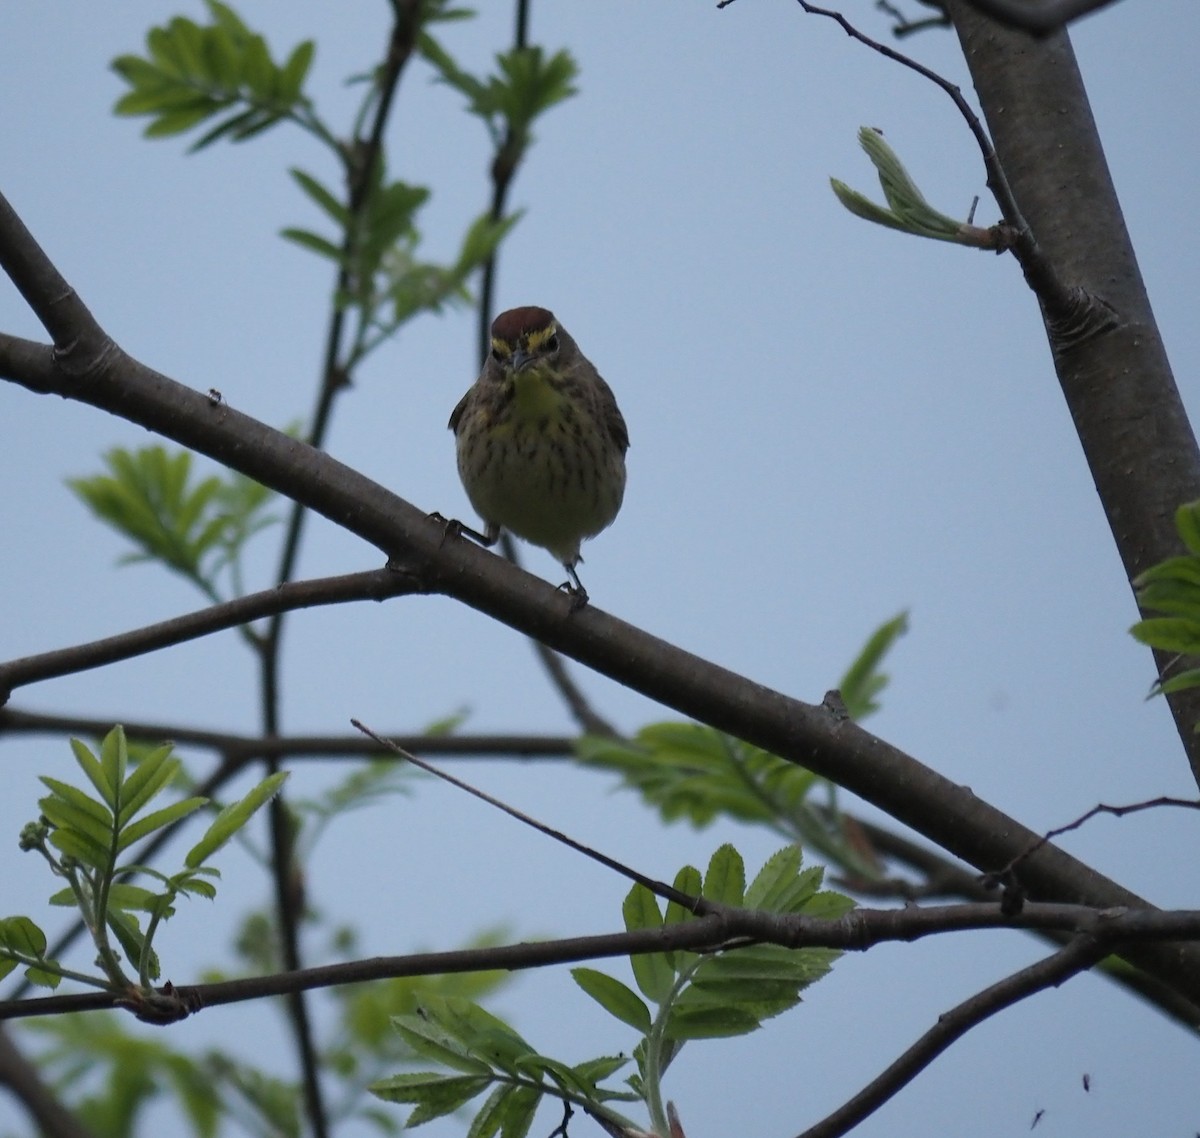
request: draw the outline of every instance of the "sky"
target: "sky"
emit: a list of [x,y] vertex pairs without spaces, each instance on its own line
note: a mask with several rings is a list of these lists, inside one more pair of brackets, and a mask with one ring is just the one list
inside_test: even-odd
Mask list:
[[[1058,826],[1096,805],[1196,792],[1164,704],[1146,700],[1153,663],[1126,633],[1137,615],[1055,377],[1036,306],[1012,260],[897,234],[850,217],[829,191],[830,176],[875,195],[874,173],[855,141],[860,125],[881,128],[935,207],[988,224],[996,218],[975,144],[945,94],[782,0],[733,3],[534,0],[532,39],[575,54],[580,94],[545,117],[510,200],[525,213],[501,255],[497,304],[550,306],[614,388],[631,431],[627,499],[615,525],[586,547],[582,574],[596,605],[665,639],[798,698],[818,703],[877,624],[907,609],[912,625],[887,664],[893,680],[868,728],[1037,830]],[[0,188],[109,333],[142,362],[280,428],[305,418],[317,381],[330,284],[328,265],[279,239],[283,226],[322,224],[286,172],[293,166],[333,180],[327,157],[293,128],[188,156],[183,142],[142,140],[139,122],[113,117],[115,55],[141,50],[146,27],[202,6],[130,0],[120,5],[8,5],[0,19]],[[855,1134],[1021,1134],[1061,1137],[1191,1133],[1199,1126],[1194,1040],[1136,1001],[1090,975],[993,1018],[946,1054]],[[331,828],[309,865],[309,891],[331,920],[357,923],[365,955],[457,946],[481,929],[506,921],[514,938],[616,930],[626,884],[444,785],[425,785]],[[861,1087],[953,1005],[1046,951],[1018,933],[969,933],[845,957],[796,1012],[743,1039],[688,1046],[666,1080],[690,1138],[729,1133],[795,1135]],[[569,732],[573,726],[522,637],[447,599],[416,597],[293,615],[285,639],[283,730],[344,734],[352,715],[384,733],[410,732],[462,710],[468,731]],[[140,427],[0,383],[0,521],[10,550],[0,566],[4,658],[70,645],[193,610],[202,600],[186,583],[150,566],[115,566],[127,546],[88,515],[63,480],[99,471],[104,450],[153,442]],[[1200,10],[1191,0],[1125,0],[1075,26],[1073,39],[1118,192],[1185,404],[1194,414],[1200,394],[1194,226]],[[373,356],[337,407],[327,449],[419,507],[469,519],[445,420],[476,372],[470,309],[412,323]],[[253,661],[232,632],[174,650],[18,691],[19,709],[254,732],[258,714]],[[731,840],[755,869],[779,840],[735,824],[667,829],[605,777],[560,766],[477,762],[453,768],[509,802],[646,873],[665,878]],[[447,258],[488,199],[486,134],[423,64],[402,81],[389,138],[392,174],[433,189],[422,221],[430,256]],[[347,124],[358,91],[343,81],[372,64],[386,31],[386,3],[326,7],[263,0],[239,9],[279,53],[308,36],[319,44],[309,89],[329,122]],[[1098,820],[1062,841],[1068,850],[1161,906],[1195,907],[1184,869],[1200,852],[1192,815],[1181,810]],[[75,777],[64,739],[0,738],[8,784],[0,806],[0,915],[24,912],[57,927],[44,899],[54,888],[16,850],[16,830],[36,813],[39,773]],[[532,1043],[571,1062],[633,1043],[557,969],[518,978],[494,1003]],[[222,959],[237,916],[266,899],[264,881],[243,851],[226,850],[217,907],[192,904],[166,928],[160,950],[177,985]],[[275,1008],[214,1009],[172,1029],[180,1047],[254,1036],[261,1061],[290,1067]],[[306,578],[379,566],[378,551],[316,518],[299,561]],[[465,66],[482,70],[511,36],[509,4],[491,3],[441,36]],[[608,680],[575,669],[596,707],[625,731],[674,715]],[[901,46],[970,91],[953,36],[931,31]],[[0,283],[0,330],[45,339],[13,288]],[[278,530],[259,538],[250,587],[271,584]],[[290,794],[315,795],[338,772],[298,763]],[[867,33],[886,38],[887,20],[867,2],[843,7]],[[524,550],[526,567],[556,582],[562,572],[542,550]],[[0,1099],[0,1132],[27,1133],[19,1113]],[[464,1132],[454,1120],[428,1126],[431,1138]]]

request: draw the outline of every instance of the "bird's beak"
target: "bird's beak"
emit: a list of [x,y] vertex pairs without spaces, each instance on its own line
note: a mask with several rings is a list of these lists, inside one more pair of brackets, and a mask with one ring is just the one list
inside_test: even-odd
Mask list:
[[509,365],[513,373],[518,373],[531,367],[536,363],[536,357],[524,349],[516,348],[510,358]]

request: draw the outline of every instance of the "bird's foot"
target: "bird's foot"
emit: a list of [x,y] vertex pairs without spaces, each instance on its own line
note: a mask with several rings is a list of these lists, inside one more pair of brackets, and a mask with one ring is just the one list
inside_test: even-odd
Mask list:
[[580,582],[564,581],[557,587],[569,596],[571,600],[569,612],[574,613],[585,607],[589,602],[589,594]]
[[426,515],[428,520],[441,526],[443,530],[442,543],[449,537],[466,537],[476,542],[485,548],[489,548],[496,543],[497,536],[481,533],[456,519],[448,519],[443,515],[436,511]]

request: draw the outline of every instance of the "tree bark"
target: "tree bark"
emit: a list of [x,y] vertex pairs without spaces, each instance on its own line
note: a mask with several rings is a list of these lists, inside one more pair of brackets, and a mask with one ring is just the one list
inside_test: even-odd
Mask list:
[[[1200,496],[1200,452],[1182,404],[1133,250],[1068,35],[1064,30],[1043,38],[993,22],[963,0],[950,0],[948,6],[999,158],[1020,209],[1042,251],[1065,284],[1085,291],[1111,308],[1111,326],[1099,330],[1066,325],[1043,303],[1042,308],[1057,375],[1128,578],[1183,550],[1172,523],[1175,508]],[[1171,695],[1169,702],[1194,775],[1200,785],[1200,689]],[[1156,660],[1161,671],[1170,661],[1161,653]]]

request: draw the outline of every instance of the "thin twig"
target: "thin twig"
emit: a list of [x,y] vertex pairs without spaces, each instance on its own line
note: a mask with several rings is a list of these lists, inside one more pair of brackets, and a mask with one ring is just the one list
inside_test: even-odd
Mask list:
[[1046,832],[1026,850],[1019,854],[998,871],[983,875],[982,882],[989,887],[1011,881],[1022,863],[1055,838],[1080,828],[1093,818],[1105,814],[1120,818],[1130,814],[1163,807],[1177,807],[1200,811],[1200,800],[1160,796],[1131,804],[1117,805],[1098,804],[1070,822]]
[[1002,244],[1013,252],[1030,287],[1042,302],[1053,319],[1064,327],[1088,326],[1094,331],[1111,326],[1111,316],[1102,303],[1079,290],[1068,287],[1045,255],[1021,212],[989,135],[957,85],[910,57],[862,33],[840,12],[815,5],[805,0],[796,0],[806,13],[823,16],[836,22],[848,36],[887,58],[908,68],[935,84],[951,98],[974,137],[981,153],[989,185],[1012,237]]
[[[395,0],[392,6],[394,17],[385,58],[374,87],[375,111],[367,137],[354,139],[344,156],[347,174],[349,216],[334,298],[344,295],[350,283],[352,247],[357,240],[356,224],[366,205],[377,166],[382,160],[383,137],[400,76],[413,51],[420,26],[420,0]],[[298,933],[300,903],[294,889],[292,827],[283,795],[274,796],[268,810],[271,845],[271,864],[278,913],[280,946],[285,964],[290,970],[300,968]],[[350,384],[350,377],[341,360],[346,308],[335,302],[328,329],[321,383],[309,435],[309,444],[318,449],[323,446],[336,396]],[[304,999],[298,995],[290,1005],[302,1065],[305,1103],[314,1138],[326,1138],[329,1126],[319,1081],[320,1064]],[[263,735],[279,735],[281,643],[285,612],[275,612],[259,650]],[[279,586],[289,582],[294,573],[308,507],[297,501],[290,514],[276,579]],[[267,771],[274,774],[278,763],[268,759]]]
[[[615,738],[619,732],[594,709],[572,677],[564,660],[543,642],[533,639],[533,647],[552,684],[560,694],[575,720],[586,733]],[[521,153],[514,150],[514,140],[506,135],[498,147],[491,166],[492,188],[490,218],[496,224],[503,218],[508,195],[519,166]],[[478,314],[478,361],[480,369],[485,366],[491,349],[491,324],[494,314],[494,296],[498,254],[494,249],[482,266]],[[513,48],[520,49],[528,45],[529,0],[516,0],[514,40]],[[501,534],[500,551],[505,558],[517,565],[521,564],[515,542],[508,533]]]
[[[243,763],[262,758],[319,759],[361,758],[379,754],[377,748],[360,735],[311,735],[281,736],[270,739],[259,736],[209,731],[175,724],[64,715],[41,714],[8,707],[0,709],[0,734],[75,734],[101,738],[119,721],[128,739],[160,744],[165,741],[210,750]],[[426,753],[459,758],[498,757],[524,759],[563,759],[573,756],[575,741],[573,737],[533,734],[426,734],[389,732],[388,736],[407,749],[419,749]]]
[[710,903],[648,877],[604,854],[573,839],[462,780],[417,757],[394,742],[378,735],[355,718],[350,723],[358,730],[388,750],[430,774],[498,809],[524,824],[594,861],[645,887],[658,896],[681,905],[689,911],[698,914],[708,912],[712,907]]
[[1065,948],[985,989],[939,1017],[935,1025],[864,1089],[816,1125],[804,1131],[798,1138],[839,1138],[875,1111],[908,1084],[938,1056],[971,1029],[998,1012],[1048,987],[1055,986],[1090,968],[1111,951],[1108,942],[1089,934],[1073,939]]

